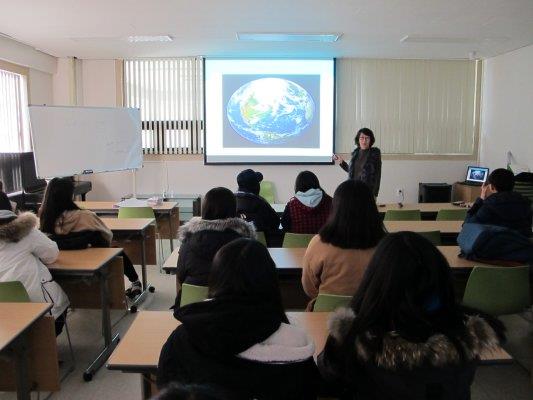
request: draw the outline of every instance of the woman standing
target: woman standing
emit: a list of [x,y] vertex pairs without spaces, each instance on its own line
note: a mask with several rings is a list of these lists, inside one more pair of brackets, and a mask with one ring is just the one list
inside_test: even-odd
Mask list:
[[357,133],[355,139],[356,148],[352,153],[351,159],[349,164],[337,154],[333,155],[334,160],[339,162],[340,167],[349,173],[349,179],[360,180],[367,184],[370,188],[374,196],[378,197],[381,175],[381,153],[379,148],[373,146],[375,142],[375,137],[373,132],[368,128],[362,128]]

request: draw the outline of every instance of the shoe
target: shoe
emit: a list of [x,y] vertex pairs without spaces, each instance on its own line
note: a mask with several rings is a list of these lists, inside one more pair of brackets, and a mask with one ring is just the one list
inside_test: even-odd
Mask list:
[[140,281],[136,281],[131,284],[130,288],[127,289],[125,293],[127,297],[134,298],[142,293],[142,286]]

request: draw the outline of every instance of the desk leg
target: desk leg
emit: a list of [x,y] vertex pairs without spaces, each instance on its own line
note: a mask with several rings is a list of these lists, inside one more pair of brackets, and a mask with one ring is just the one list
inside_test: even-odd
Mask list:
[[170,210],[169,215],[169,231],[170,245],[170,249],[171,253],[172,253],[174,249],[173,238],[173,233],[172,214],[172,210]]
[[102,268],[98,275],[100,283],[101,295],[102,319],[102,333],[105,343],[104,348],[96,358],[85,371],[82,378],[86,381],[90,381],[96,371],[102,367],[109,357],[120,340],[118,333],[113,338],[112,334],[112,330],[110,310],[110,304],[108,284],[109,267]]
[[154,292],[155,288],[148,284],[147,280],[146,259],[146,238],[144,230],[141,239],[141,262],[142,288],[143,290],[141,294],[135,298],[135,300],[131,303],[129,311],[132,313],[136,313],[138,304],[143,302],[148,292]]
[[144,372],[141,376],[141,382],[142,398],[143,400],[147,400],[151,398],[152,396],[152,386],[151,375]]
[[23,333],[12,345],[13,352],[15,356],[16,370],[17,394],[17,400],[31,400],[30,382],[28,372],[28,362],[27,333]]

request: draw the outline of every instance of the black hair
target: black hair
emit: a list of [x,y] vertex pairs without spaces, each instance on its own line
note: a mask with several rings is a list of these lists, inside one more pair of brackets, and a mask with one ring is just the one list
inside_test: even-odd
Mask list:
[[331,212],[326,222],[319,232],[320,237],[322,241],[343,248],[365,249],[375,247],[386,232],[375,202],[375,199],[367,184],[361,181],[347,180],[339,185],[334,193]]
[[512,191],[514,187],[515,182],[515,178],[513,173],[506,169],[500,168],[494,170],[488,177],[487,183],[492,184],[496,190],[496,191],[501,192]]
[[397,232],[386,236],[378,246],[366,270],[360,285],[350,305],[356,316],[346,340],[353,344],[356,337],[376,352],[381,350],[382,342],[378,338],[382,338],[385,333],[394,331],[407,340],[413,342],[423,342],[436,333],[444,334],[456,347],[459,353],[463,356],[463,347],[457,338],[468,341],[464,320],[464,309],[456,303],[451,270],[447,261],[440,251],[428,240],[413,232]]
[[223,187],[217,187],[208,191],[205,195],[202,204],[202,219],[209,220],[231,218],[236,217],[236,198],[232,191]]
[[355,144],[358,148],[359,146],[359,139],[362,133],[363,134],[366,136],[370,137],[370,143],[369,147],[371,147],[374,145],[375,141],[375,137],[373,132],[371,129],[364,127],[365,128],[361,128],[357,133],[355,137]]
[[305,192],[311,189],[319,189],[323,190],[320,185],[318,178],[313,172],[305,170],[300,172],[297,176],[295,181],[294,192]]
[[288,322],[283,308],[276,267],[266,247],[256,240],[247,238],[239,238],[228,243],[219,249],[214,258],[211,271],[208,280],[208,297],[213,298],[228,296],[234,296],[266,299],[279,311],[280,321]]
[[40,228],[44,233],[53,234],[55,233],[55,226],[57,219],[61,216],[64,211],[73,210],[79,210],[80,208],[74,203],[73,198],[74,184],[72,178],[53,178],[48,184],[45,192],[40,214]]
[[2,191],[0,191],[0,210],[5,210],[12,211],[12,207],[9,199],[7,195],[7,194]]
[[223,394],[221,388],[216,389],[206,384],[198,385],[200,384],[191,384],[185,385],[175,382],[171,382],[167,387],[150,400],[225,400],[230,398]]

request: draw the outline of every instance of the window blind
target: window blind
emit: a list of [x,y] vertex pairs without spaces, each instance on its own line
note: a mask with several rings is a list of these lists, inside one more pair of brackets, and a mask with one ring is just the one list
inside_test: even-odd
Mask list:
[[141,108],[142,132],[142,141],[144,154],[203,154],[204,107],[203,98],[203,59],[199,57],[188,57],[185,58],[124,60],[124,106]]
[[470,155],[474,153],[475,138],[479,116],[476,105],[477,93],[480,89],[476,83],[482,63],[476,61],[434,60],[390,60],[340,59],[337,64],[337,130],[336,151],[348,153],[353,150],[355,133],[362,127],[368,127],[373,130],[376,136],[376,144],[384,153],[395,154],[425,154]]
[[31,151],[31,143],[29,129],[28,109],[27,108],[28,103],[25,76],[4,70],[0,70],[0,153],[14,153]]

